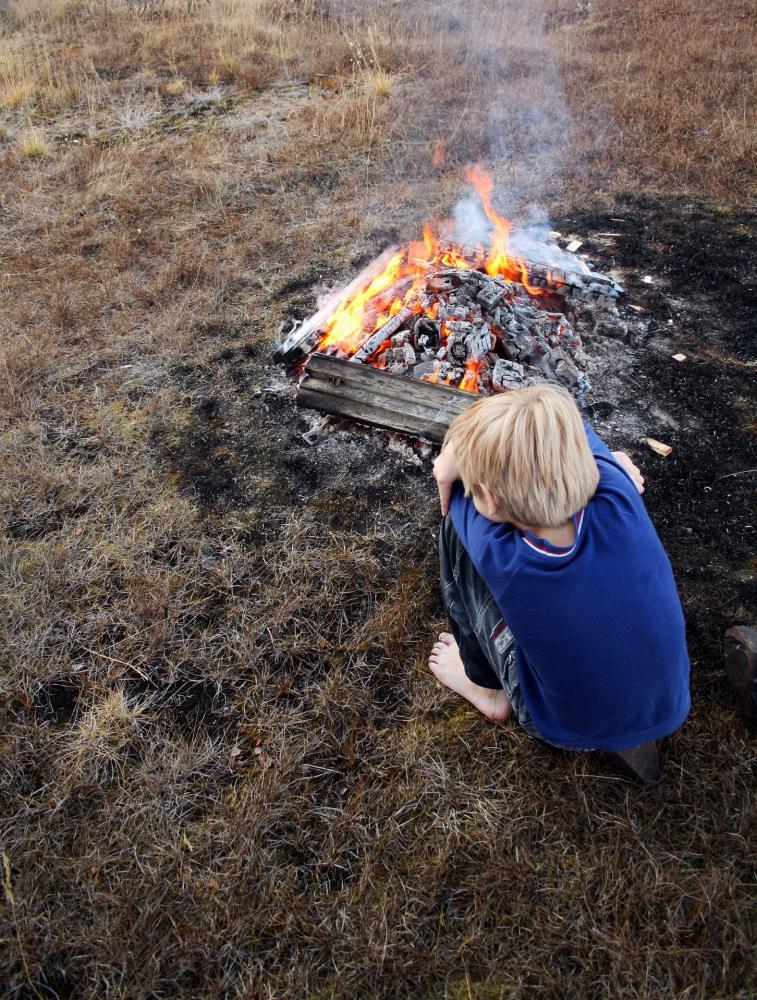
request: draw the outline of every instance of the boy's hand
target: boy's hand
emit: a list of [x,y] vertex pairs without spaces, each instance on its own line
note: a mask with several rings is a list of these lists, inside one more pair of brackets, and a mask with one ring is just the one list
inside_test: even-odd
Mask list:
[[618,451],[612,453],[617,462],[627,471],[640,494],[644,492],[644,478],[639,469],[625,452]]
[[454,446],[449,441],[442,450],[433,465],[433,474],[438,486],[439,496],[442,516],[447,516],[451,495],[454,483],[459,479],[459,471]]

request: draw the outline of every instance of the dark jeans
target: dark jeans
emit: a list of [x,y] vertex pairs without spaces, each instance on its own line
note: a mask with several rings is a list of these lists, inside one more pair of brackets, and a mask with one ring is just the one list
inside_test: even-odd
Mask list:
[[504,689],[510,699],[517,721],[530,737],[544,740],[535,727],[524,702],[518,678],[515,653],[515,640],[487,586],[478,574],[454,528],[451,518],[447,515],[442,521],[439,539],[439,553],[442,593],[451,631],[457,643],[466,674],[475,684],[492,689]]

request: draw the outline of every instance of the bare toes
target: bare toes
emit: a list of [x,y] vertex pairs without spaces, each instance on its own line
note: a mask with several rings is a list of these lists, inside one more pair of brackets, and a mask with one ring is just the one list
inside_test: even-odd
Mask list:
[[453,645],[455,642],[454,637],[451,633],[447,632],[441,632],[439,635],[439,641],[445,645]]

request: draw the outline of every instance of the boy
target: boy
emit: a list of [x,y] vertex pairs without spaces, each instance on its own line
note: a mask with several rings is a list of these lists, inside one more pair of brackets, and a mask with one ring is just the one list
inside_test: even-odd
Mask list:
[[689,665],[682,612],[669,561],[640,499],[644,481],[627,454],[610,452],[597,435],[583,423],[571,395],[557,386],[539,385],[480,400],[453,421],[434,469],[444,517],[439,544],[443,595],[452,633],[441,633],[428,661],[437,680],[466,698],[487,717],[501,722],[514,713],[527,734],[561,748],[624,751],[671,733],[682,724],[689,711]]

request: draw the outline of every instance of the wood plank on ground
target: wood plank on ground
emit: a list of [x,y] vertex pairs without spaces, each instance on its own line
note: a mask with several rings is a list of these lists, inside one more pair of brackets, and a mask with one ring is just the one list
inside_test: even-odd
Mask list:
[[451,421],[479,398],[475,394],[393,373],[327,355],[312,354],[305,366],[305,376],[298,390],[298,403],[326,412],[441,442]]

